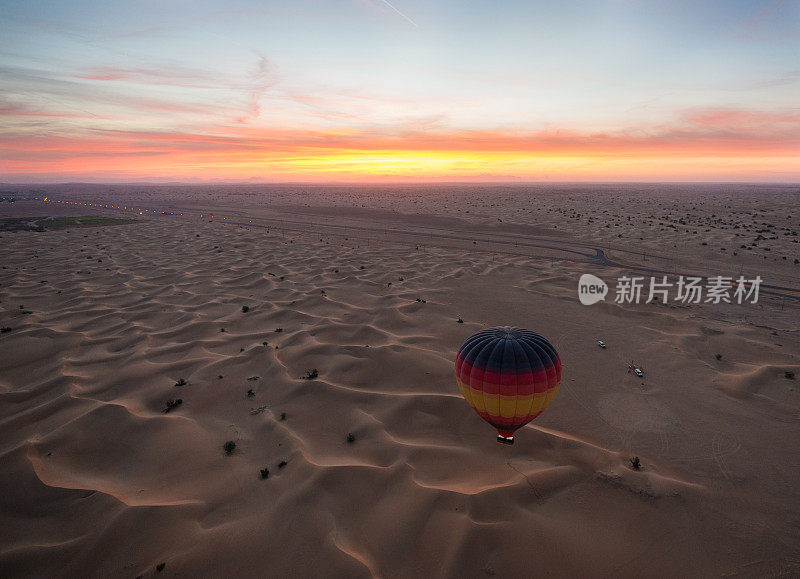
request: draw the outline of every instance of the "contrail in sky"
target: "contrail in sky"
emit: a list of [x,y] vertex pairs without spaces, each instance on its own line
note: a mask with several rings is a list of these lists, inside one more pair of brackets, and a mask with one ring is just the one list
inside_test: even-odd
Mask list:
[[402,17],[414,26],[417,27],[419,26],[410,18],[393,5],[387,0],[381,0],[399,15]]

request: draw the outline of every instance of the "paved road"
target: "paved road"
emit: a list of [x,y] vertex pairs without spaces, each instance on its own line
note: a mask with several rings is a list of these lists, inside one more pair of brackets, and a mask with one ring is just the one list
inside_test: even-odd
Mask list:
[[[453,247],[457,249],[475,251],[501,251],[505,254],[511,254],[540,259],[563,259],[579,263],[589,263],[607,267],[620,268],[635,273],[673,277],[709,277],[703,274],[672,271],[607,258],[605,250],[588,243],[566,238],[562,239],[542,236],[530,236],[512,233],[505,233],[496,228],[483,231],[466,231],[458,226],[451,229],[439,227],[434,228],[408,224],[406,228],[382,226],[355,221],[345,224],[305,219],[285,219],[281,218],[243,222],[235,219],[215,220],[220,223],[254,228],[271,229],[294,233],[334,235],[356,240],[382,241],[417,246]],[[795,288],[761,283],[760,294],[783,297],[800,303],[800,288]],[[638,251],[613,247],[615,253],[644,257],[653,255]],[[521,249],[543,249],[553,255],[534,255]]]

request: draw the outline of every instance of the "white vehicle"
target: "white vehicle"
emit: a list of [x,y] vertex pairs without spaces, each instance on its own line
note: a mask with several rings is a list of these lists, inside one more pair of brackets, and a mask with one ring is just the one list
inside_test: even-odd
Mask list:
[[606,345],[604,341],[600,340],[598,343],[599,347],[603,348],[604,350],[606,347]]
[[628,364],[629,372],[629,373],[632,372],[637,375],[637,377],[643,378],[644,376],[643,370],[637,365],[633,362],[632,362]]

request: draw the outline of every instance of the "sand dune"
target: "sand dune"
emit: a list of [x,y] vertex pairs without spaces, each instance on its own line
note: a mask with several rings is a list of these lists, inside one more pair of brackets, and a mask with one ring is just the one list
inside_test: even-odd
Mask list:
[[[422,229],[444,226],[456,201],[446,195],[429,211],[401,196],[346,213],[347,197],[313,192],[311,211],[278,195],[269,210],[311,221],[324,217],[374,229],[370,234],[311,227],[305,232],[280,230],[261,207],[250,205],[256,224],[234,225],[219,218],[230,205],[197,196],[191,216],[150,215],[131,225],[0,234],[0,326],[12,328],[0,336],[0,527],[0,574],[7,576],[155,576],[157,563],[166,562],[162,576],[483,576],[792,576],[800,570],[800,398],[789,371],[800,373],[799,303],[767,296],[759,306],[605,303],[584,307],[576,299],[577,278],[588,271],[610,279],[625,270],[592,263],[579,255],[534,248],[502,251],[501,237],[515,230],[482,229],[484,248],[454,234],[435,243]],[[565,376],[558,396],[543,415],[519,432],[516,446],[504,447],[461,398],[452,372],[455,352],[466,337],[485,327],[512,322],[546,335],[562,356]],[[552,247],[577,248],[584,238],[603,248],[612,239],[561,226]],[[524,227],[548,228],[545,216],[526,223],[512,204],[499,203],[503,222],[518,219],[519,236],[536,237]],[[775,281],[800,286],[791,260],[774,262]],[[419,241],[380,231],[399,222],[420,228]],[[189,206],[188,200],[160,193],[149,201],[153,208]],[[685,247],[672,261],[704,268],[706,258]],[[476,208],[464,224],[488,223],[495,206]],[[16,203],[12,211],[46,215],[41,202]],[[645,367],[644,381],[626,371],[631,359]],[[640,456],[644,469],[630,469],[632,456]],[[216,204],[214,221],[198,217]],[[663,197],[661,204],[681,204],[683,198]],[[222,449],[226,440],[237,443],[231,454]],[[168,400],[183,402],[166,413]],[[71,199],[89,199],[92,189]],[[544,210],[565,211],[551,202]]]

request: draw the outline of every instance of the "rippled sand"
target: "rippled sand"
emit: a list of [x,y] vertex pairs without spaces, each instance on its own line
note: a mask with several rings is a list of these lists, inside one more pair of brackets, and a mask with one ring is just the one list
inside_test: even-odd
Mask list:
[[[570,204],[555,195],[540,199],[539,217],[525,220],[500,198],[474,215],[451,215],[448,197],[364,197],[361,205],[335,192],[244,199],[241,190],[190,196],[178,189],[113,191],[144,211],[135,224],[40,232],[0,233],[0,326],[11,328],[0,335],[0,574],[6,576],[151,576],[155,574],[193,576],[614,576],[791,576],[800,572],[800,401],[791,371],[800,374],[798,274],[791,234],[773,241],[770,259],[715,257],[689,233],[659,232],[659,225],[641,224],[652,200],[614,204],[624,238],[591,231],[585,217],[566,219],[563,213],[592,204],[578,192]],[[453,375],[454,353],[468,336],[486,326],[518,323],[550,338],[565,365],[561,391],[542,416],[519,432],[513,448],[496,444],[494,432],[462,400]],[[715,275],[758,274],[784,289],[755,305],[615,304],[612,299],[587,308],[576,300],[577,278],[586,271],[611,281],[628,268],[655,266]],[[0,206],[0,216],[77,214],[132,215],[131,211],[30,201]],[[111,192],[91,188],[50,194],[61,200],[109,204]],[[733,225],[708,231],[713,242],[726,247],[739,241]],[[645,368],[644,381],[626,371],[631,359]],[[659,201],[681,207],[685,197],[664,195]],[[618,265],[593,262],[597,248]],[[711,217],[734,198],[703,209]],[[725,219],[751,203],[745,195]],[[643,470],[629,468],[632,456],[640,456]],[[231,454],[222,450],[226,440],[237,443]],[[182,403],[165,414],[168,400]]]

